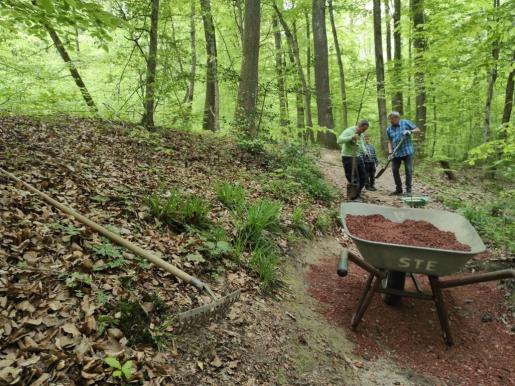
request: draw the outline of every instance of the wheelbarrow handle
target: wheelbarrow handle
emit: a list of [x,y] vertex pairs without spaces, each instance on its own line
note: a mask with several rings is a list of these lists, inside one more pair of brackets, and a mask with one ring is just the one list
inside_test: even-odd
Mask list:
[[341,253],[337,269],[337,272],[338,276],[343,277],[347,276],[348,272],[348,253],[349,253],[348,249],[344,248]]
[[[348,271],[348,260],[352,261],[352,262],[371,274],[383,279],[386,275],[381,271],[365,261],[365,260],[357,256],[346,248],[344,248],[341,254],[337,270],[338,275],[343,277],[347,275]],[[340,274],[340,272],[345,274]]]

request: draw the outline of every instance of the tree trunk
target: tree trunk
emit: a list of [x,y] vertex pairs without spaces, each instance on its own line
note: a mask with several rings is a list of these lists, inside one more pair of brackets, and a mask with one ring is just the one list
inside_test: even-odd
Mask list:
[[348,115],[345,76],[343,64],[342,56],[337,33],[334,17],[333,0],[328,0],[329,12],[333,38],[336,52],[337,61],[339,72],[340,83],[340,87],[342,102],[342,113],[343,127],[346,128],[348,127]]
[[[514,89],[515,83],[514,85],[515,68],[512,68],[507,80],[505,95],[504,107],[503,109],[502,124],[507,124],[510,122],[513,105]],[[512,61],[515,61],[515,50],[513,53],[513,57]]]
[[376,77],[377,99],[380,128],[381,149],[385,152],[387,151],[386,118],[387,114],[384,81],[384,69],[383,54],[381,30],[381,4],[380,0],[373,0],[373,13],[374,35],[375,58],[376,66]]
[[206,90],[203,119],[203,130],[217,131],[219,128],[219,94],[217,74],[217,53],[215,29],[211,11],[211,5],[210,0],[200,0],[202,16],[204,28],[206,44],[207,61],[206,66]]
[[236,110],[235,115],[235,121],[239,126],[244,128],[249,136],[253,137],[257,135],[256,126],[256,108],[258,89],[258,73],[259,53],[260,31],[260,0],[245,0],[245,15],[243,41],[243,54],[240,74],[240,78]]
[[194,95],[197,57],[196,50],[196,27],[195,23],[196,7],[196,2],[192,0],[191,4],[190,25],[190,39],[191,61],[191,65],[188,80],[188,86],[183,101],[186,105],[186,118],[188,122],[191,117],[192,104]]
[[426,108],[426,101],[425,78],[423,69],[424,65],[422,58],[423,54],[426,49],[426,40],[422,35],[424,28],[424,0],[411,0],[411,9],[413,21],[413,30],[414,34],[413,39],[413,46],[415,50],[415,56],[414,61],[415,71],[414,75],[416,96],[415,97],[415,105],[416,125],[422,130],[421,139],[421,143],[423,143],[425,129],[427,109]]
[[244,20],[242,4],[242,0],[235,0],[234,4],[235,8],[236,15],[235,16],[236,22],[240,36],[240,42],[243,47]]
[[[311,89],[312,91],[311,74],[312,55],[311,50],[311,37],[310,22],[308,12],[305,12],[306,30],[306,78],[308,94],[306,100],[307,98],[306,115],[306,124],[308,128],[311,128],[313,126],[312,121],[312,110],[311,106],[312,98]],[[313,134],[311,129],[309,129],[309,140],[313,143],[314,139]]]
[[[334,122],[331,103],[328,67],[328,52],[325,17],[325,0],[312,0],[312,21],[314,48],[314,65],[316,96],[318,119],[318,125],[326,128],[330,130],[334,128]],[[318,141],[325,146],[331,148],[337,148],[336,137],[331,131],[318,133]]]
[[390,62],[392,59],[392,47],[391,43],[392,39],[391,26],[390,2],[390,1],[391,0],[384,0],[385,10],[386,35],[385,40],[386,40],[386,44],[387,62]]
[[[498,75],[497,70],[497,62],[499,58],[500,46],[499,42],[496,38],[492,45],[492,56],[493,62],[490,70],[488,76],[487,87],[487,91],[485,105],[484,109],[483,126],[483,139],[486,143],[490,138],[490,128],[491,108],[494,90],[495,83]],[[498,9],[500,0],[494,0],[493,5],[494,11]]]
[[98,113],[98,109],[96,105],[84,83],[75,65],[71,59],[64,45],[54,29],[48,24],[45,24],[44,26],[53,42],[58,52],[63,60],[67,65],[71,75],[79,89],[87,106],[91,108],[95,113]]
[[[310,95],[300,58],[299,50],[297,41],[292,33],[281,12],[277,6],[274,2],[272,5],[278,17],[280,23],[286,36],[289,49],[290,60],[293,60],[298,76],[300,82],[301,90],[304,96],[304,109],[309,105],[309,99]],[[300,113],[298,99],[297,100],[297,124],[299,128],[304,127],[304,120],[302,119],[302,125],[300,123]],[[302,118],[304,117],[304,111],[302,111]],[[297,98],[299,98],[299,94],[298,92]]]
[[402,82],[402,56],[401,33],[401,27],[400,23],[401,19],[401,0],[395,0],[394,5],[394,12],[393,16],[394,24],[394,30],[393,34],[394,40],[394,77],[393,84],[394,92],[392,100],[393,110],[397,111],[402,114],[404,113],[403,108]]
[[146,83],[145,81],[146,88],[144,102],[144,114],[142,120],[142,124],[148,129],[154,129],[154,117],[155,95],[155,84],[157,61],[158,29],[159,7],[159,0],[151,0],[151,21],[149,41],[149,49],[146,73]]
[[276,15],[272,15],[272,23],[274,36],[275,52],[275,65],[277,80],[277,86],[279,102],[279,111],[280,125],[285,126],[288,124],[287,107],[286,101],[287,97],[285,85],[285,71],[283,55],[281,32],[278,21]]

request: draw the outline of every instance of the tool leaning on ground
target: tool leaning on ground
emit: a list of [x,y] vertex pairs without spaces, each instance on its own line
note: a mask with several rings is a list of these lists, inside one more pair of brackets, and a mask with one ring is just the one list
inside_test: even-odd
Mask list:
[[401,138],[401,139],[397,145],[393,150],[391,154],[388,156],[386,165],[379,171],[375,177],[375,179],[377,179],[382,176],[382,174],[386,171],[396,152],[400,147],[404,141],[405,140],[405,136],[404,134]]
[[86,217],[50,197],[14,175],[0,167],[0,173],[14,181],[18,182],[27,190],[38,195],[40,199],[60,210],[85,225],[119,245],[126,248],[137,255],[147,260],[189,284],[208,294],[212,301],[209,303],[184,312],[177,315],[175,319],[179,330],[212,320],[218,316],[226,314],[231,305],[239,299],[240,295],[240,290],[236,290],[222,297],[217,298],[208,285],[197,278],[192,276],[171,264],[103,227]]

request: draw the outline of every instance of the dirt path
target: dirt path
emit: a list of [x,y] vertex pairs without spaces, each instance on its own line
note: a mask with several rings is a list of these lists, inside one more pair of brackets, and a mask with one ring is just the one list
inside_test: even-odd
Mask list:
[[[339,151],[322,149],[321,157],[319,164],[323,171],[327,180],[337,187],[344,195],[346,183]],[[377,191],[368,191],[364,190],[362,194],[366,202],[373,203],[383,204],[391,206],[403,206],[398,196],[389,196],[389,193],[395,190],[395,186],[392,175],[389,169],[380,178],[376,180],[376,185]],[[431,197],[433,191],[419,182],[415,175],[413,183],[413,191],[414,195],[422,195]],[[431,200],[426,208],[443,209],[443,206],[439,203]],[[404,183],[404,176],[401,168],[401,174]]]

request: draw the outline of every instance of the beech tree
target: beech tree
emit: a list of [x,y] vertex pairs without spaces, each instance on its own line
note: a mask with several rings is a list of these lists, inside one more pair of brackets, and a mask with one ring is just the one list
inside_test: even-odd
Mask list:
[[[312,19],[314,50],[314,66],[318,125],[329,129],[334,129],[334,121],[332,111],[330,91],[328,67],[328,52],[326,28],[325,15],[325,0],[312,0]],[[325,132],[319,132],[318,140],[325,146],[330,147],[337,147],[336,142],[336,136],[330,131]]]
[[381,147],[383,151],[387,151],[386,118],[387,113],[386,104],[384,70],[383,52],[381,28],[381,4],[380,0],[373,0],[373,14],[374,36],[376,78],[377,98],[378,111],[380,127],[380,131]]
[[259,51],[261,8],[260,0],[245,0],[245,13],[243,40],[243,54],[241,66],[240,77],[235,118],[235,123],[242,126],[250,136],[256,136],[256,108],[258,89],[258,73]]
[[207,60],[206,67],[206,77],[205,86],[206,84],[205,100],[202,126],[204,130],[216,131],[219,130],[219,90],[217,70],[217,48],[215,30],[212,14],[210,0],[200,0],[205,36]]
[[155,92],[155,85],[157,61],[158,30],[159,10],[159,0],[151,0],[151,24],[149,34],[149,48],[147,60],[147,65],[145,86],[146,86],[144,101],[144,114],[142,120],[142,124],[149,129],[153,129],[154,125]]

